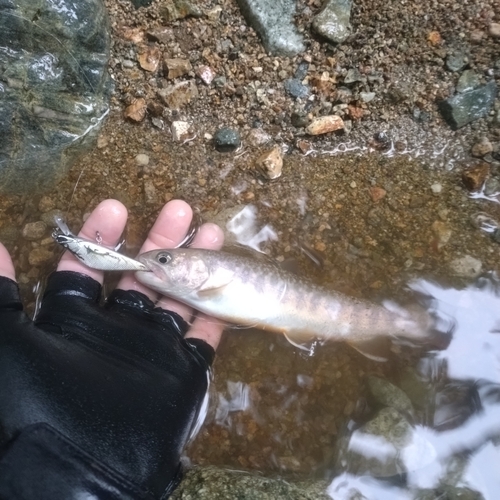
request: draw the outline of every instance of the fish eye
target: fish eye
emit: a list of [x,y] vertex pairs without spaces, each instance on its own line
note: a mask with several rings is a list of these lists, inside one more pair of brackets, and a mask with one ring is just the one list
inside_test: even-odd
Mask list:
[[163,253],[159,253],[157,257],[157,261],[162,264],[166,264],[170,262],[172,259],[172,257],[170,253],[166,252],[161,252]]

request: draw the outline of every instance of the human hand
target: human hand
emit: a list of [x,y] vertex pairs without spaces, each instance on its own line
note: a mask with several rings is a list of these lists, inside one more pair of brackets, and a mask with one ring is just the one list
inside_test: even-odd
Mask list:
[[[132,274],[125,274],[102,308],[99,302],[103,273],[86,267],[67,251],[63,256],[56,272],[50,277],[39,313],[33,323],[23,312],[15,279],[14,267],[6,249],[0,243],[0,451],[0,498],[29,499],[33,498],[72,499],[85,492],[99,499],[166,498],[178,479],[179,457],[197,420],[207,389],[207,371],[220,338],[222,324],[200,313],[187,328],[194,311],[187,306],[159,295],[136,282]],[[183,239],[191,221],[192,211],[185,202],[172,201],[162,209],[140,252],[174,246]],[[114,247],[123,230],[127,216],[126,207],[114,200],[105,200],[94,210],[79,235],[92,240],[99,231],[103,245]],[[223,241],[222,231],[214,224],[204,224],[192,244],[201,248],[219,249]]]

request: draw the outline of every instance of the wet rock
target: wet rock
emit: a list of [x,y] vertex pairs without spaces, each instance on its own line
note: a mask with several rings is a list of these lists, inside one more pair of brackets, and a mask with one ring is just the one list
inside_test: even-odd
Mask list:
[[255,163],[256,167],[265,178],[271,180],[275,179],[281,176],[283,164],[282,151],[279,146],[275,146],[274,148],[270,150],[265,152],[259,156]]
[[37,247],[32,250],[29,254],[28,259],[29,264],[33,266],[39,266],[50,261],[54,256],[54,252],[49,250],[44,247]]
[[295,127],[300,128],[305,127],[307,126],[309,122],[309,117],[308,119],[307,113],[300,111],[297,111],[293,112],[290,119],[291,119],[291,124]]
[[188,104],[199,96],[198,90],[193,80],[176,83],[178,84],[171,85],[164,89],[159,90],[158,94],[164,103],[171,109],[178,109]]
[[458,81],[456,89],[458,93],[463,93],[474,89],[479,86],[480,81],[478,76],[474,70],[465,70],[461,75]]
[[433,194],[437,195],[441,193],[443,188],[442,184],[439,183],[435,183],[431,185],[431,190]]
[[461,93],[447,99],[439,103],[439,108],[443,117],[450,126],[455,130],[488,114],[493,105],[497,91],[496,82],[492,81],[487,84],[473,90]]
[[308,85],[303,85],[299,79],[293,78],[289,78],[284,83],[284,88],[288,94],[295,98],[305,98],[309,96],[310,92]]
[[484,186],[484,194],[487,196],[491,196],[496,195],[500,193],[500,181],[496,178],[491,177],[486,180]]
[[268,133],[263,130],[259,128],[254,128],[249,131],[246,137],[248,144],[255,147],[264,145],[271,141],[271,137]]
[[139,153],[141,154],[136,155],[135,160],[136,164],[140,166],[146,166],[149,164],[149,160],[150,160],[148,155],[143,153]]
[[301,81],[306,77],[309,67],[309,63],[306,61],[302,61],[297,67],[293,77]]
[[190,61],[186,59],[178,58],[164,58],[163,63],[164,67],[164,71],[168,79],[174,79],[185,75],[191,71],[192,67]]
[[380,477],[389,477],[421,468],[434,460],[436,455],[435,451],[431,445],[414,430],[406,418],[394,408],[384,408],[377,413],[374,418],[348,436],[339,439],[337,455],[337,465],[342,469],[353,474]]
[[452,260],[450,263],[450,268],[453,274],[456,276],[464,278],[474,278],[478,276],[481,272],[482,268],[482,262],[479,260],[467,254],[466,256]]
[[173,121],[171,127],[172,137],[174,141],[179,142],[184,142],[190,140],[195,136],[190,123],[185,121]]
[[441,250],[449,241],[452,235],[452,231],[449,226],[445,223],[441,221],[435,221],[432,225],[432,229],[434,236],[433,244],[436,250]]
[[447,55],[446,62],[446,67],[451,71],[456,72],[461,70],[468,64],[469,60],[467,56],[464,52],[460,51],[454,51]]
[[213,141],[216,149],[221,152],[231,152],[236,150],[241,144],[241,138],[239,132],[233,129],[229,128],[220,128],[214,135]]
[[375,97],[376,96],[375,92],[361,92],[360,94],[360,98],[363,102],[367,103],[372,101]]
[[350,13],[352,4],[352,0],[326,0],[321,11],[317,14],[313,20],[312,27],[315,32],[324,37],[335,44],[339,44],[345,41],[351,32],[350,19]]
[[130,0],[134,7],[137,9],[141,7],[145,7],[149,6],[152,2],[154,0]]
[[161,51],[156,45],[150,45],[145,47],[141,47],[140,51],[137,57],[140,67],[146,71],[151,72],[155,72],[158,68],[161,57]]
[[210,85],[214,79],[215,78],[215,74],[214,70],[210,67],[205,65],[198,68],[196,73],[199,78],[207,85]]
[[252,474],[242,471],[237,471],[212,467],[197,467],[187,471],[181,482],[171,496],[171,500],[186,500],[190,499],[203,500],[233,500],[237,498],[248,500],[332,500],[326,492],[327,483],[322,481],[312,481],[296,483],[288,479],[270,478],[265,477],[260,474]]
[[107,68],[109,53],[109,23],[102,0],[85,0],[79,1],[61,0],[56,2],[25,0],[5,1],[0,3],[0,65],[2,76],[0,102],[0,188],[13,193],[47,189],[65,173],[76,156],[94,143],[107,110],[110,92],[110,80]]
[[56,207],[56,203],[52,197],[48,196],[42,196],[39,202],[38,206],[38,210],[41,212],[47,212],[54,209]]
[[295,13],[295,0],[236,0],[246,20],[255,30],[260,36],[266,50],[272,54],[289,56],[293,56],[304,51],[303,37],[298,32],[293,22],[293,17]]
[[478,157],[482,157],[492,152],[493,151],[493,147],[491,143],[488,139],[488,138],[483,136],[478,142],[474,144],[471,150],[472,155]]
[[168,23],[188,17],[201,17],[203,14],[200,8],[193,2],[193,3],[187,0],[164,0],[159,7],[159,13],[163,20]]
[[500,38],[500,23],[490,23],[488,30],[490,36],[494,37],[495,38]]
[[490,166],[486,163],[481,163],[465,169],[462,174],[462,180],[467,189],[471,191],[476,191],[480,189],[483,185],[490,171]]
[[393,408],[406,415],[412,415],[414,411],[413,406],[408,396],[399,388],[387,380],[372,376],[368,376],[367,381],[370,392],[374,399],[379,405]]
[[27,223],[23,228],[22,234],[25,239],[32,241],[38,240],[42,238],[45,234],[47,227],[44,221],[36,221],[38,222]]
[[149,30],[146,34],[148,40],[166,45],[174,40],[175,38],[174,34],[172,29],[168,27],[161,27]]
[[376,203],[385,197],[387,193],[383,188],[377,186],[373,186],[369,188],[370,196],[373,202]]
[[347,84],[351,84],[356,82],[360,82],[365,80],[365,77],[362,76],[359,70],[355,68],[352,68],[348,70],[346,75],[344,79],[344,83]]
[[343,119],[336,115],[329,115],[314,119],[311,123],[307,126],[306,131],[309,135],[319,135],[342,129],[344,128],[344,124]]
[[49,227],[55,228],[57,226],[55,222],[56,219],[59,218],[63,220],[65,219],[64,214],[61,210],[57,209],[51,209],[41,215],[41,220]]
[[133,99],[133,102],[125,108],[124,113],[125,118],[135,122],[140,122],[146,117],[147,106],[146,102],[144,98]]

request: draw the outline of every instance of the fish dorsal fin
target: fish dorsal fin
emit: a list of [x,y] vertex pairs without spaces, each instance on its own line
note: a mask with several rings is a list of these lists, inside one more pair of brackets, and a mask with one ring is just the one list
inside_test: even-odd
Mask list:
[[206,298],[215,296],[219,294],[223,291],[226,286],[232,282],[235,274],[232,270],[220,267],[222,268],[217,268],[215,272],[210,274],[206,281],[200,287],[197,292],[200,297]]

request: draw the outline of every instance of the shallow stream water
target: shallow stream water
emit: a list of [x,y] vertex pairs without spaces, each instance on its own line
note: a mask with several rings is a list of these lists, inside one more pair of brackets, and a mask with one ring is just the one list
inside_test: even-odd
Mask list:
[[[130,210],[126,250],[133,255],[165,200],[181,197],[199,208],[205,219],[229,225],[238,241],[258,249],[317,282],[342,292],[378,302],[385,300],[413,300],[408,285],[433,298],[432,305],[455,324],[450,345],[441,351],[428,346],[399,345],[386,363],[372,361],[345,344],[317,345],[311,355],[294,347],[280,336],[253,330],[229,329],[225,335],[214,366],[210,408],[204,427],[187,451],[188,461],[298,478],[320,478],[329,481],[328,493],[335,499],[350,499],[356,488],[368,498],[439,498],[452,488],[469,488],[492,500],[500,489],[498,477],[500,425],[500,321],[498,272],[500,263],[498,242],[471,222],[478,212],[485,212],[494,220],[500,220],[499,206],[495,199],[472,198],[462,185],[456,167],[459,144],[420,154],[388,154],[356,147],[348,153],[340,140],[332,140],[332,150],[326,154],[288,152],[282,177],[273,183],[264,182],[250,169],[252,153],[220,154],[204,141],[177,145],[165,140],[162,132],[124,123],[117,114],[112,115],[102,132],[98,147],[74,166],[68,177],[49,193],[6,197],[1,200],[0,233],[14,257],[23,294],[32,311],[48,272],[53,269],[60,252],[47,235],[36,241],[26,241],[20,233],[26,222],[35,222],[54,209],[61,210],[72,229],[77,230],[90,210],[107,197],[119,198]],[[398,401],[392,407],[370,390],[369,377],[390,381],[411,403],[403,412]],[[482,271],[479,277],[458,278],[452,261],[467,254],[481,261]],[[34,266],[31,252],[44,248],[50,256]],[[387,192],[381,200],[372,199],[372,187],[381,187]],[[143,167],[135,159],[140,152],[149,156],[149,164]],[[381,410],[390,424],[388,428],[374,421]],[[437,194],[430,188],[437,183],[442,187]],[[390,437],[391,429],[400,429],[400,434]],[[241,214],[238,224],[232,217]]]

